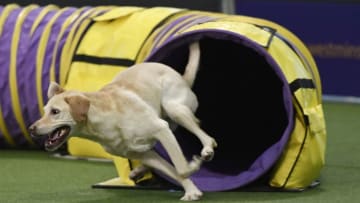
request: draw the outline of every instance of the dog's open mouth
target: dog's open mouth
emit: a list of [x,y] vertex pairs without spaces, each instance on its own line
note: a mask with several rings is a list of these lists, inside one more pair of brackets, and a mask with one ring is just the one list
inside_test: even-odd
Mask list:
[[68,126],[63,126],[56,129],[48,135],[48,139],[45,142],[45,149],[49,151],[53,151],[57,149],[65,142],[67,138],[70,133],[71,128]]

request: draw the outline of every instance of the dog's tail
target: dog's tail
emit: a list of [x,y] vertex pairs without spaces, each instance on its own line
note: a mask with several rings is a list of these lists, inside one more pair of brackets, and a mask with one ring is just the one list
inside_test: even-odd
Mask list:
[[197,41],[190,44],[189,49],[189,55],[188,62],[186,66],[185,71],[183,75],[184,80],[188,83],[188,84],[191,88],[193,84],[194,83],[199,66],[200,60],[200,46],[198,41]]

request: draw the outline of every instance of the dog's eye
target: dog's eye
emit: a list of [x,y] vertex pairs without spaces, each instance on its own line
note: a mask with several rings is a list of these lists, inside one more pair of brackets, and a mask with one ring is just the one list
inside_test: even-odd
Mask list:
[[51,114],[54,115],[61,113],[60,112],[60,110],[56,109],[51,109]]

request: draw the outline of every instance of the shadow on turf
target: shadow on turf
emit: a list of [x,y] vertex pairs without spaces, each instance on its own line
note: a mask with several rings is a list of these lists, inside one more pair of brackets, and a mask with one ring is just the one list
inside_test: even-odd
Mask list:
[[[287,202],[291,202],[295,199],[308,198],[314,197],[322,193],[323,191],[319,185],[319,181],[315,182],[310,189],[298,191],[286,191],[272,188],[260,181],[245,187],[229,191],[217,192],[206,192],[202,200],[208,202],[235,202],[242,201],[251,202],[274,201],[279,200]],[[99,199],[89,202],[117,202],[123,200],[126,202],[179,202],[178,199],[184,194],[181,188],[166,181],[158,177],[157,181],[155,181],[144,183],[135,187],[129,186],[103,186],[93,185],[92,187],[101,191],[105,191],[109,194],[113,194],[111,198],[100,200]]]
[[[316,188],[316,189],[299,192],[250,192],[238,191],[216,192],[205,192],[201,202],[265,202],[269,201],[294,202],[295,199],[301,199],[305,198],[308,199],[316,196],[322,193],[324,191],[320,188]],[[124,202],[128,203],[139,202],[144,202],[148,203],[153,202],[179,202],[180,197],[184,194],[182,191],[151,190],[126,190],[112,189],[108,189],[104,192],[112,195],[103,198],[99,198],[92,200],[82,201],[82,203],[91,203],[104,202],[108,203],[117,202]]]

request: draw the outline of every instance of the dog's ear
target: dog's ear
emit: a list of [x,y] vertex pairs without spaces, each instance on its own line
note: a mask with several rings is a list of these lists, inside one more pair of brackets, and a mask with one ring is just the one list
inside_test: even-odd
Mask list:
[[78,95],[74,95],[76,96],[69,96],[64,98],[67,103],[69,104],[70,108],[70,112],[72,116],[76,122],[82,122],[86,121],[88,112],[90,107],[90,101],[86,98],[82,96]]
[[60,85],[55,82],[50,82],[48,89],[47,95],[49,100],[51,98],[55,95],[58,94],[59,94],[65,91],[61,86],[60,88]]

